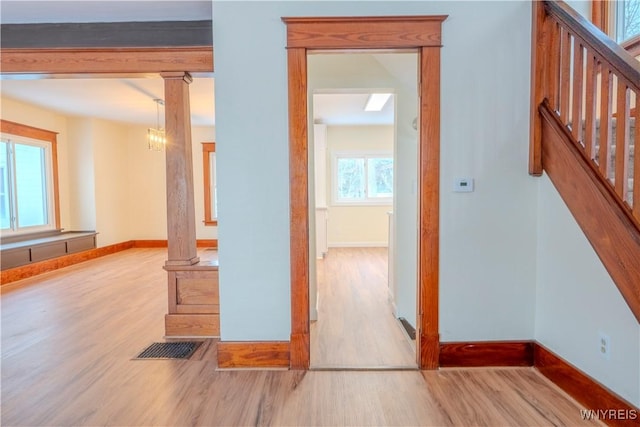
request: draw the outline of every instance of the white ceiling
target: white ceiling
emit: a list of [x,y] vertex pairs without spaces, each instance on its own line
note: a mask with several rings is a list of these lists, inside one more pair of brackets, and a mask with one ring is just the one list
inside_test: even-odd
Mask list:
[[207,20],[212,19],[212,0],[193,1],[187,0],[114,0],[105,1],[79,0],[55,1],[49,0],[0,0],[0,20],[1,24],[20,23],[60,23],[105,22],[166,21]]
[[[38,79],[0,80],[0,92],[5,96],[47,108],[67,115],[100,118],[113,121],[133,124],[156,125],[157,109],[153,98],[164,99],[163,79],[159,77],[154,78],[134,78],[120,79],[112,78],[90,79]],[[215,125],[214,94],[213,78],[194,78],[189,89],[190,94],[192,126],[211,126]],[[162,106],[159,110],[162,125],[164,118],[164,112]]]
[[313,111],[314,123],[318,124],[337,125],[392,125],[394,122],[394,101],[393,96],[388,100],[381,111],[363,111],[369,96],[369,93],[335,93],[333,94],[313,94]]
[[[5,96],[55,110],[67,115],[95,117],[131,124],[156,125],[156,105],[153,98],[163,98],[163,80],[159,78],[132,78],[32,79],[27,76],[3,76],[0,82],[0,92]],[[11,0],[0,0],[0,23],[110,22],[133,21],[190,20],[204,20],[213,18],[212,1],[126,0],[95,1],[85,0],[53,1]],[[368,95],[364,93],[347,93],[329,94],[314,95],[314,119],[318,122],[329,124],[392,124],[394,119],[393,102],[388,102],[381,113],[364,112],[364,105]],[[190,87],[192,126],[215,126],[214,83],[212,78],[195,78]],[[393,64],[382,63],[382,58],[378,58],[384,67],[393,68]],[[402,64],[396,64],[396,70],[402,68]],[[163,108],[159,113],[163,121]]]

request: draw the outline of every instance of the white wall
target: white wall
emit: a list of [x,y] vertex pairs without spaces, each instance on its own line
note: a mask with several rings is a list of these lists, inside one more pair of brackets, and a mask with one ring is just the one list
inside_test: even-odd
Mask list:
[[132,227],[131,232],[137,239],[146,240],[167,239],[166,173],[165,151],[153,151],[148,149],[146,142],[147,129],[142,126],[129,126],[127,162],[130,185],[128,192],[128,204],[130,208]]
[[204,188],[203,165],[203,155],[202,142],[215,142],[215,127],[192,127],[192,145],[193,167],[194,191],[194,196],[196,220],[196,235],[198,239],[217,239],[217,226],[204,226]]
[[[97,230],[96,217],[94,144],[90,143],[93,137],[93,121],[83,118],[67,118],[68,126],[68,167],[63,170],[59,166],[59,174],[63,173],[68,176],[68,184],[70,189],[68,203],[72,208],[70,212],[70,230]],[[102,241],[101,235],[98,244]]]
[[[8,120],[52,131],[58,132],[58,166],[61,213],[61,226],[67,230],[98,230],[98,247],[130,240],[167,239],[166,206],[165,153],[148,150],[146,142],[146,127],[83,117],[72,117],[37,106],[3,97],[2,102],[2,118]],[[194,173],[194,192],[196,211],[196,234],[198,239],[213,239],[217,237],[216,227],[205,227],[203,223],[204,215],[203,199],[202,142],[214,141],[215,131],[214,127],[193,127],[192,134]]]
[[[538,263],[538,283],[536,295],[536,316],[535,339],[546,347],[634,404],[640,407],[640,327],[612,280],[550,180],[545,174],[540,180],[539,190],[538,223],[539,236],[537,253]],[[599,333],[607,334],[610,339],[610,359],[606,360],[599,352]]]
[[[216,104],[219,165],[220,239],[225,243],[220,247],[221,331],[223,340],[288,340],[290,332],[289,214],[286,37],[282,16],[450,14],[443,26],[442,72],[442,145],[440,311],[442,340],[532,339],[534,334],[536,182],[527,175],[530,28],[531,6],[528,2],[255,2],[251,3],[215,2]],[[451,189],[455,175],[476,177],[477,191],[471,194],[452,194]]]
[[131,142],[127,139],[128,131],[127,126],[112,122],[96,119],[86,119],[92,121],[92,137],[85,142],[93,144],[93,152],[95,195],[96,229],[99,233],[97,238],[98,246],[105,246],[131,240],[131,228],[134,224],[130,223],[130,211],[127,203],[128,199],[128,190],[130,183],[127,164],[127,145]]
[[387,212],[393,209],[391,204],[376,206],[344,206],[336,205],[333,200],[334,183],[333,160],[335,153],[343,151],[350,152],[358,151],[373,152],[387,152],[393,156],[394,126],[380,125],[378,126],[327,126],[327,137],[328,147],[326,197],[329,202],[328,241],[330,247],[387,246],[388,242],[388,219]]

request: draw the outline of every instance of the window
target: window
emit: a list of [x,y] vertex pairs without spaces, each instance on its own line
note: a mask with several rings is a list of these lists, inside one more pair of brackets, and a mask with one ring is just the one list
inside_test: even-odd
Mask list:
[[615,22],[616,32],[616,39],[618,43],[622,43],[639,35],[640,33],[640,0],[626,0],[616,2],[615,8],[616,8]]
[[3,234],[17,234],[59,228],[56,155],[56,133],[2,120],[1,124],[2,131],[0,139],[0,226]]
[[204,209],[205,215],[204,224],[208,226],[213,226],[217,225],[217,198],[216,167],[216,163],[215,142],[202,142],[203,150],[203,165],[204,187]]
[[390,153],[334,153],[333,160],[333,172],[332,176],[333,184],[333,204],[377,204],[386,205],[391,203],[393,195],[393,159]]

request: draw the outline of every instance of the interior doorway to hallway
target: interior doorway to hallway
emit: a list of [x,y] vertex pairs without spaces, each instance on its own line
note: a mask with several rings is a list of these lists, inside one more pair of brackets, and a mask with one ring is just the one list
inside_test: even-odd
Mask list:
[[310,368],[315,369],[379,369],[418,368],[415,342],[417,282],[417,173],[418,55],[415,50],[396,53],[370,51],[366,53],[315,53],[308,56],[308,73],[310,116],[314,122],[309,126],[310,240]]
[[289,345],[290,369],[308,369],[310,364],[310,281],[311,275],[310,254],[310,194],[308,172],[309,157],[308,128],[310,123],[308,111],[307,53],[328,49],[340,52],[382,49],[395,52],[418,49],[419,113],[416,119],[418,135],[418,201],[417,318],[416,339],[418,368],[432,370],[438,368],[440,347],[439,326],[439,300],[440,132],[440,105],[441,31],[446,15],[426,15],[422,16],[322,17],[282,17],[287,29],[287,61],[289,120],[290,224],[291,326]]

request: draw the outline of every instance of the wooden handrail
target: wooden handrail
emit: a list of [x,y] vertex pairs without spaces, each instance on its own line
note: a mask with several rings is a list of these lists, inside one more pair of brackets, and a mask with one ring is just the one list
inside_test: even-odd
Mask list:
[[637,151],[640,144],[640,63],[624,49],[562,1],[533,1],[532,43],[531,128],[529,171],[532,175],[547,173],[570,209],[636,317],[640,322],[640,266],[636,263],[640,256],[640,158]]
[[592,23],[573,9],[563,1],[551,1],[545,0],[543,2],[546,14],[552,17],[571,33],[576,35],[594,50],[601,58],[606,60],[609,64],[611,69],[617,74],[624,76],[630,83],[634,85],[636,90],[640,90],[640,62],[631,57],[627,51],[604,33]]

